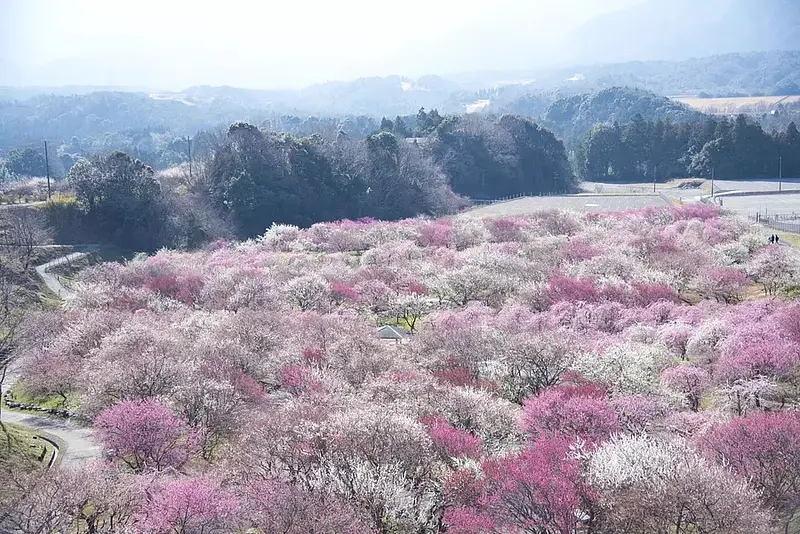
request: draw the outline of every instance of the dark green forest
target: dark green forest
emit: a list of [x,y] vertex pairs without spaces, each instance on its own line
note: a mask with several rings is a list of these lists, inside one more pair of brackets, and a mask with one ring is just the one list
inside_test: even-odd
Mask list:
[[758,124],[741,115],[733,119],[707,117],[706,121],[676,123],[664,120],[648,121],[638,114],[628,124],[596,125],[586,136],[582,144],[577,148],[575,157],[577,174],[583,179],[594,181],[623,181],[663,180],[675,177],[711,177],[712,171],[717,178],[777,178],[781,172],[786,177],[800,177],[800,135],[796,126],[792,121],[784,132],[768,133]]
[[[416,118],[424,129],[430,128],[429,137],[409,138],[384,130],[357,140],[341,132],[331,141],[318,134],[302,137],[269,131],[245,122],[236,122],[225,131],[213,130],[198,135],[196,141],[200,149],[192,176],[185,167],[162,174],[158,180],[154,169],[132,156],[119,151],[79,160],[67,174],[67,182],[76,195],[76,203],[57,207],[58,215],[98,240],[123,243],[136,250],[154,250],[162,246],[191,247],[218,238],[236,236],[244,239],[262,234],[274,222],[304,227],[320,221],[370,218],[390,220],[423,215],[439,216],[454,212],[468,204],[467,197],[491,199],[521,191],[532,193],[568,192],[576,188],[564,146],[551,132],[522,117],[447,116],[421,110]],[[404,121],[383,121],[389,131]]]

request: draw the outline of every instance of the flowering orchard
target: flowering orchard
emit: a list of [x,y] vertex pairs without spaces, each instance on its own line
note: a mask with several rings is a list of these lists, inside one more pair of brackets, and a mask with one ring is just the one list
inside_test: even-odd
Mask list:
[[[341,222],[317,224],[308,229],[274,225],[259,239],[236,244],[216,243],[194,254],[164,251],[123,264],[104,264],[83,271],[77,294],[63,310],[35,318],[36,331],[49,333],[24,347],[23,379],[33,392],[73,399],[107,451],[103,460],[76,470],[56,470],[35,489],[14,516],[24,532],[243,533],[612,533],[764,533],[787,527],[800,506],[800,419],[794,410],[800,397],[800,307],[781,296],[799,282],[794,250],[766,244],[747,224],[704,205],[603,215],[551,211],[513,218]],[[408,333],[402,342],[378,339],[376,328],[387,323]]]

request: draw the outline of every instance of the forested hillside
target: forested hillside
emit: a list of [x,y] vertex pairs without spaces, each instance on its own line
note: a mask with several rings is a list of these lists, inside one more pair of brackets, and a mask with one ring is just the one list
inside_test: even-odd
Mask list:
[[675,123],[661,120],[647,121],[637,114],[628,124],[599,125],[593,128],[576,151],[576,168],[579,175],[586,180],[617,181],[663,180],[667,178],[692,176],[711,177],[713,171],[717,178],[777,178],[782,169],[784,177],[800,177],[800,135],[795,124],[791,122],[784,132],[769,133],[742,115],[733,120],[722,118],[709,118],[700,123]]
[[[225,131],[213,130],[197,135],[192,174],[186,165],[158,175],[153,169],[131,155],[119,152],[80,159],[68,172],[66,184],[76,195],[74,201],[56,203],[48,207],[51,220],[64,236],[79,233],[84,241],[109,242],[131,250],[153,251],[163,246],[192,248],[215,239],[235,237],[249,238],[262,233],[275,222],[307,227],[320,221],[369,218],[392,220],[420,215],[446,215],[457,211],[467,203],[466,196],[492,199],[522,191],[533,194],[573,191],[574,179],[563,144],[550,132],[524,118],[507,115],[495,120],[484,116],[446,117],[420,111],[419,124],[430,130],[431,138],[409,139],[389,131],[402,121],[384,121],[387,128],[360,140],[341,132],[330,141],[319,135],[300,137],[265,130],[244,122],[236,122]],[[20,157],[39,172],[45,163],[36,151],[24,151]]]
[[571,146],[581,139],[585,133],[598,124],[618,122],[628,122],[638,115],[648,120],[663,120],[675,122],[700,122],[704,115],[677,102],[644,90],[616,87],[593,93],[581,94],[557,100],[548,106],[543,115],[543,122],[561,137]]

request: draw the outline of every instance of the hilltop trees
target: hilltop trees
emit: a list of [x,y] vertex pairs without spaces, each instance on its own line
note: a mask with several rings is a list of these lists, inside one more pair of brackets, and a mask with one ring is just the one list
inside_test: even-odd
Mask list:
[[599,124],[589,131],[576,151],[576,165],[579,175],[587,180],[610,181],[643,181],[662,180],[677,176],[697,176],[710,177],[713,169],[717,178],[776,178],[779,173],[779,157],[783,157],[783,176],[791,177],[800,176],[800,161],[796,155],[800,146],[800,136],[794,123],[789,124],[786,132],[769,134],[742,114],[731,121],[724,118],[709,119],[705,122],[675,123],[662,120],[646,121],[638,113],[626,124]]
[[276,222],[307,227],[317,221],[366,217],[393,219],[421,214],[441,214],[453,211],[460,201],[449,188],[441,170],[416,147],[400,141],[390,131],[381,131],[362,141],[352,141],[344,137],[331,144],[317,137],[299,139],[265,132],[250,124],[236,123],[229,129],[227,138],[211,160],[206,187],[217,208],[231,216],[237,224],[240,234],[246,236],[257,235]]
[[447,117],[436,129],[430,151],[449,177],[454,192],[474,198],[493,199],[517,193],[557,192],[569,192],[573,186],[573,176],[569,166],[563,144],[549,131],[524,118],[506,115],[494,120],[474,114],[460,117]]
[[103,237],[139,250],[154,250],[161,243],[165,226],[165,217],[160,185],[152,168],[122,152],[115,152],[106,156],[99,156],[82,160],[75,164],[68,174],[67,179],[88,217],[89,222]]
[[20,176],[44,176],[46,173],[46,162],[44,157],[40,151],[32,148],[27,148],[23,149],[14,149],[8,152],[6,164],[11,172]]

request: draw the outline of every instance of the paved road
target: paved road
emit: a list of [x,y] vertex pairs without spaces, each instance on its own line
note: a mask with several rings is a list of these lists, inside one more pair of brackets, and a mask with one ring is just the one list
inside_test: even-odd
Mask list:
[[[66,449],[58,451],[62,456],[62,464],[67,465],[84,462],[90,459],[99,458],[102,452],[101,447],[94,443],[91,438],[91,430],[71,422],[37,415],[33,412],[22,412],[10,411],[4,406],[1,413],[1,421],[14,423],[54,435],[66,444]],[[67,298],[73,293],[61,284],[57,277],[47,272],[50,268],[72,261],[76,261],[84,256],[89,252],[76,252],[36,267],[36,270],[48,287],[61,298]],[[2,388],[3,396],[19,378],[16,369],[10,369]]]
[[79,464],[88,460],[99,458],[102,453],[101,447],[92,441],[90,428],[79,426],[71,422],[21,412],[11,411],[4,407],[2,411],[2,421],[22,425],[29,428],[54,435],[66,444],[66,450],[59,450],[62,460],[62,465],[72,465]]
[[758,212],[764,213],[783,214],[798,213],[800,216],[800,194],[784,193],[785,194],[742,196],[732,196],[722,197],[724,208],[746,215]]
[[65,256],[56,259],[42,265],[36,267],[37,274],[42,278],[48,288],[54,293],[62,299],[72,296],[72,291],[65,287],[60,281],[58,276],[49,273],[49,270],[54,267],[78,260],[86,256],[94,246],[88,246],[88,251],[75,252]]

